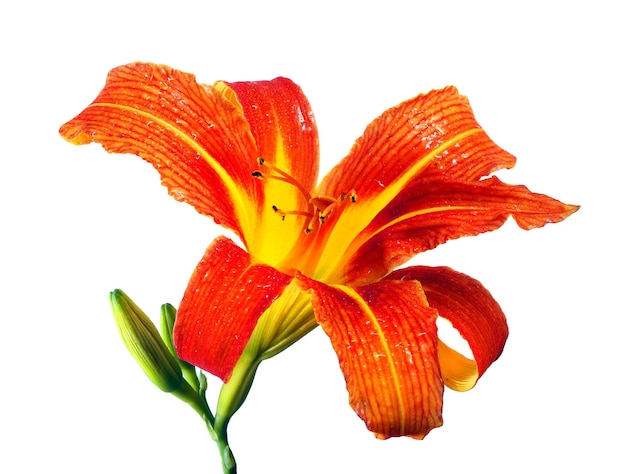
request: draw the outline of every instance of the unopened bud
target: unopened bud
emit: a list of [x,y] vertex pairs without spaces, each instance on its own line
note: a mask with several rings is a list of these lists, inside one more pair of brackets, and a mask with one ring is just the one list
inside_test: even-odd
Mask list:
[[170,304],[165,304],[161,306],[161,311],[160,326],[162,338],[171,355],[174,357],[182,371],[182,374],[185,379],[191,386],[197,390],[200,390],[200,383],[196,371],[196,367],[189,363],[180,359],[177,354],[173,341],[173,331],[176,319],[177,310]]
[[164,342],[154,324],[136,304],[122,291],[118,289],[111,292],[110,297],[113,312],[118,330],[126,347],[152,382],[164,392],[178,392],[186,382],[183,378],[179,364]]
[[176,309],[170,304],[165,304],[161,306],[160,319],[160,328],[163,341],[173,356],[178,358],[173,342],[173,332],[176,316]]

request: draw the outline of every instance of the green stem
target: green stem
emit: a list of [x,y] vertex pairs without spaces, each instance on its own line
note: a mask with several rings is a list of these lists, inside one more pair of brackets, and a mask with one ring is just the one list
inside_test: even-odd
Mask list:
[[186,400],[189,405],[202,417],[212,439],[216,444],[222,460],[222,470],[224,474],[237,474],[237,464],[228,443],[228,437],[226,433],[226,425],[216,429],[215,422],[215,418],[206,400],[206,390],[205,383],[202,383],[197,396],[190,400]]
[[236,474],[237,470],[236,463],[233,455],[228,443],[227,439],[217,439],[217,445],[220,455],[222,462],[222,468],[224,474]]
[[185,383],[185,389],[174,394],[189,405],[201,416],[205,423],[211,437],[216,442],[222,463],[222,469],[224,474],[236,474],[237,470],[235,460],[227,440],[226,425],[216,428],[215,423],[215,418],[207,403],[205,394],[206,390],[205,383],[201,383],[199,391],[194,391],[192,387]]

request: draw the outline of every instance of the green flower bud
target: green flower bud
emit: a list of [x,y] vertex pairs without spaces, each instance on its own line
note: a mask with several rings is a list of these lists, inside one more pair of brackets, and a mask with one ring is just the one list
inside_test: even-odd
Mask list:
[[159,388],[165,392],[176,392],[181,390],[186,391],[186,383],[182,375],[179,364],[166,345],[152,322],[138,306],[122,291],[118,289],[111,292],[110,299],[115,320],[118,330],[126,347],[152,382]]
[[163,340],[170,352],[175,358],[178,358],[173,342],[173,332],[177,310],[170,304],[164,304],[161,306],[160,319],[160,329]]
[[165,344],[181,368],[184,379],[196,390],[200,390],[200,383],[196,371],[196,367],[178,358],[178,356],[173,341],[173,332],[177,311],[171,304],[167,303],[161,306],[160,328],[162,337]]

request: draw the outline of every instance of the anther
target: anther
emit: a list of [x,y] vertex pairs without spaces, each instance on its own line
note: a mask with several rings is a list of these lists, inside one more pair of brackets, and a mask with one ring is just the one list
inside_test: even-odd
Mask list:
[[327,217],[332,213],[334,209],[338,207],[338,202],[334,202],[326,206],[323,210],[319,210],[319,213],[318,218],[321,224],[325,222]]
[[302,216],[312,218],[315,216],[312,213],[303,211],[284,211],[280,209],[275,205],[272,205],[272,207],[273,211],[277,214],[284,220],[287,215],[291,215]]
[[315,215],[312,215],[310,219],[308,221],[305,229],[305,233],[309,233],[312,231],[315,220]]
[[[349,194],[350,199],[351,203],[356,203],[357,201],[357,196],[355,190],[351,190]],[[348,193],[344,192],[342,192],[340,196],[340,200],[343,201],[346,197]]]
[[286,214],[277,207],[278,206],[272,205],[272,207],[273,211],[279,215],[283,221],[285,220],[285,216]]

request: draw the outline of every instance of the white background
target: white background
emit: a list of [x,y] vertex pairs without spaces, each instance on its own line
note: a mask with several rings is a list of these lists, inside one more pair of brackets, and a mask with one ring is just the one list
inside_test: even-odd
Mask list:
[[498,176],[583,207],[564,223],[525,233],[510,222],[496,233],[455,241],[417,257],[413,262],[451,266],[484,282],[507,313],[511,334],[504,353],[470,393],[445,392],[444,425],[421,442],[408,439],[376,440],[349,407],[343,379],[328,340],[319,329],[284,353],[262,365],[247,402],[231,423],[230,440],[242,474],[287,473],[381,473],[624,472],[623,341],[624,246],[622,238],[625,118],[624,29],[620,2],[442,2],[396,1],[356,2],[74,1],[62,0],[1,6],[0,253],[1,340],[0,471],[8,473],[220,472],[218,455],[198,416],[187,406],[153,387],[124,349],[111,318],[107,295],[112,288],[122,288],[155,317],[162,302],[178,303],[193,268],[220,227],[167,196],[153,168],[136,157],[107,155],[98,145],[76,148],[61,140],[56,131],[97,96],[111,67],[138,60],[163,63],[196,74],[201,82],[267,79],[283,74],[301,85],[311,102],[319,125],[324,171],[345,155],[366,124],[387,108],[421,92],[454,83],[470,99],[479,122],[497,143],[518,157],[517,167]]

